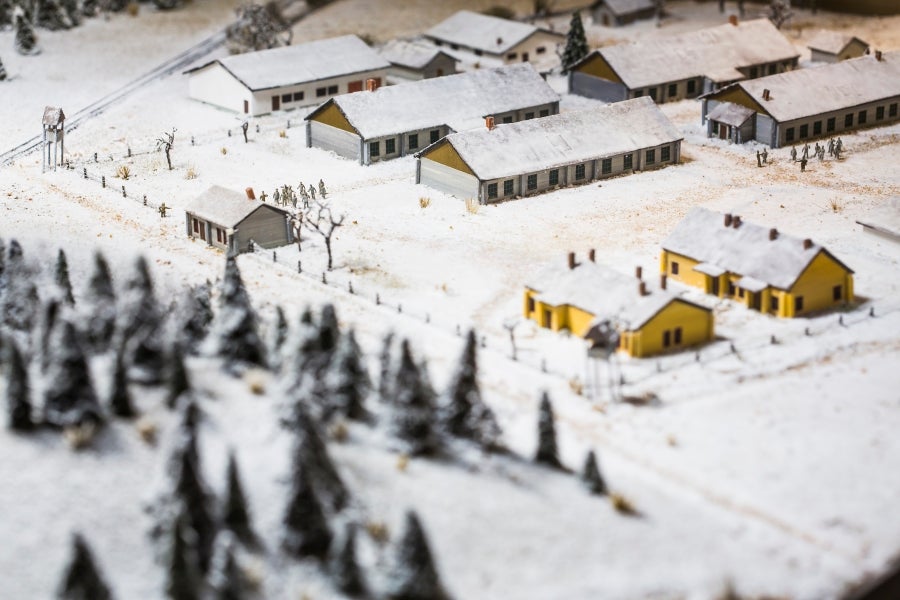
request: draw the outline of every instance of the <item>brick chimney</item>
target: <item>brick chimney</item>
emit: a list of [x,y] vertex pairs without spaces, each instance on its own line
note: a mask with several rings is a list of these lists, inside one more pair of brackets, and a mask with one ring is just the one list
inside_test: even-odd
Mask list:
[[741,223],[741,217],[735,214],[732,220],[732,227],[736,229],[740,227]]
[[763,99],[767,101],[771,100],[771,97],[770,90],[766,88],[767,89],[763,89],[762,95]]
[[248,200],[252,200],[251,201],[256,199],[254,191],[252,187],[247,187],[245,190]]
[[663,291],[667,289],[667,275],[665,274],[661,274],[660,277],[660,287]]
[[495,120],[493,116],[486,116],[485,119],[485,125],[486,127],[489,131],[494,129],[495,127]]
[[728,213],[724,214],[724,226],[727,227],[731,226],[732,220],[732,214]]
[[881,50],[875,50],[875,57],[877,61],[881,62],[883,59],[883,55]]
[[803,249],[806,250],[810,249],[813,245],[813,243],[811,239],[807,238],[803,240]]
[[733,14],[729,16],[728,22],[733,26],[737,26],[738,24],[738,16]]
[[589,261],[593,263],[597,261],[595,261],[596,256],[595,249],[591,248],[588,252],[588,257]]
[[576,265],[575,258],[575,253],[573,252],[569,252],[568,255],[568,266],[569,270],[573,270],[574,269]]
[[635,274],[636,278],[640,280],[642,277],[642,267],[640,266],[636,266],[635,270]]
[[778,236],[778,230],[775,228],[771,228],[769,231],[769,240],[772,241],[776,240]]
[[639,282],[638,291],[640,296],[645,296],[648,294],[646,286],[646,282],[642,281]]
[[366,80],[366,90],[370,92],[374,91],[378,88],[378,84],[377,80],[373,78],[370,78]]

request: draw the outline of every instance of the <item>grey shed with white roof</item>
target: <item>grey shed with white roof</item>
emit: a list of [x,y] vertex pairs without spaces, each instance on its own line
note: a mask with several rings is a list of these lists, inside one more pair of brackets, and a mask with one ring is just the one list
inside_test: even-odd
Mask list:
[[654,17],[657,9],[656,0],[599,0],[591,6],[591,13],[595,24],[610,27],[626,25],[641,19],[648,19]]
[[380,55],[389,62],[391,66],[388,76],[388,84],[394,84],[456,74],[458,60],[434,45],[421,40],[392,40],[379,49]]
[[212,186],[202,194],[190,202],[185,209],[186,215],[186,230],[189,237],[199,239],[217,248],[237,253],[249,251],[251,242],[263,248],[271,248],[285,245],[293,241],[293,235],[289,221],[289,214],[284,210],[254,199],[250,199],[244,194],[218,186]]
[[867,53],[869,49],[869,44],[857,37],[850,34],[828,30],[819,30],[807,44],[811,54],[812,61],[832,63],[859,57]]
[[333,151],[342,156],[357,160],[362,164],[395,158],[420,150],[451,132],[481,127],[487,117],[509,123],[552,115],[558,113],[559,97],[530,64],[520,64],[412,82],[334,98],[322,104],[307,116],[308,145]]
[[560,187],[582,184],[623,174],[663,167],[680,161],[681,134],[650,99],[645,97],[583,111],[566,113],[541,119],[452,134],[418,154],[417,182],[462,198],[477,198],[481,204],[546,192]]
[[356,35],[348,35],[328,39],[230,56],[212,61],[186,71],[189,76],[189,93],[192,98],[230,110],[254,116],[276,111],[318,104],[330,97],[364,89],[367,79],[374,79],[380,86],[386,78],[390,64]]

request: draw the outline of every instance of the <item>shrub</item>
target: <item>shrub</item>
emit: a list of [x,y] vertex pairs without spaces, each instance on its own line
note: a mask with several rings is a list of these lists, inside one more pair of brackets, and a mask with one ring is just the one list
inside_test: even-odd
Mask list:
[[465,203],[466,211],[473,215],[478,213],[480,208],[480,204],[478,202],[475,198],[466,198]]
[[128,180],[131,173],[130,169],[128,165],[120,165],[116,170],[116,176],[124,180]]
[[419,200],[419,204],[422,209],[427,208],[431,203],[431,199],[428,197],[420,197]]
[[280,130],[279,133],[279,137],[282,138],[287,138],[287,135],[285,130]]
[[197,178],[197,173],[196,168],[192,165],[190,165],[187,169],[185,173],[185,179],[191,180]]
[[618,493],[612,493],[609,497],[614,509],[619,512],[626,515],[636,515],[637,512],[632,503],[624,496]]
[[130,16],[135,17],[139,14],[140,6],[137,1],[129,2],[126,8],[127,12]]
[[220,149],[222,155],[227,155],[228,150],[227,149],[226,147],[222,147],[221,150]]

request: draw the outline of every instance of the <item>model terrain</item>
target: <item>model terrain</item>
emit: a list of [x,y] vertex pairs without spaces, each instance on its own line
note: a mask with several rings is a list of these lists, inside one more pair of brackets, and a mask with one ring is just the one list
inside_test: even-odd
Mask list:
[[[285,53],[308,43],[324,53],[293,80],[251,54],[229,55],[220,35],[240,3],[196,0],[170,12],[142,3],[136,16],[116,11],[65,30],[35,29],[40,54],[17,54],[14,29],[0,29],[2,164],[0,168],[0,398],[4,409],[0,443],[0,564],[9,598],[86,597],[218,598],[851,598],[898,567],[900,522],[892,517],[900,488],[900,263],[900,126],[891,110],[892,77],[865,86],[877,68],[896,68],[900,17],[861,17],[798,7],[778,31],[760,23],[770,5],[734,3],[670,1],[658,26],[652,5],[607,2],[581,8],[589,53],[565,75],[558,64],[577,3],[556,2],[557,14],[503,24],[502,34],[477,14],[494,3],[336,0],[307,13],[305,3],[284,3],[296,17]],[[779,37],[756,61],[775,67],[754,73],[730,53],[666,65],[665,48],[697,48],[696,38],[758,29]],[[603,56],[618,75],[633,47],[657,56],[652,80],[609,82]],[[861,127],[858,108],[847,127],[841,100],[874,90]],[[326,60],[346,50],[358,56],[359,68]],[[836,73],[834,94],[814,74]],[[535,8],[525,1],[508,4],[521,17]],[[37,150],[7,154],[36,136]]]

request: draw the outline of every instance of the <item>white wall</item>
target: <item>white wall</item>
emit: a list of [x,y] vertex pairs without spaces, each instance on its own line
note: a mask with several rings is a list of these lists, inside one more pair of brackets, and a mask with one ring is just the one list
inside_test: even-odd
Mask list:
[[221,66],[217,62],[202,69],[189,74],[189,96],[194,99],[243,114],[243,100],[252,101],[251,92]]

